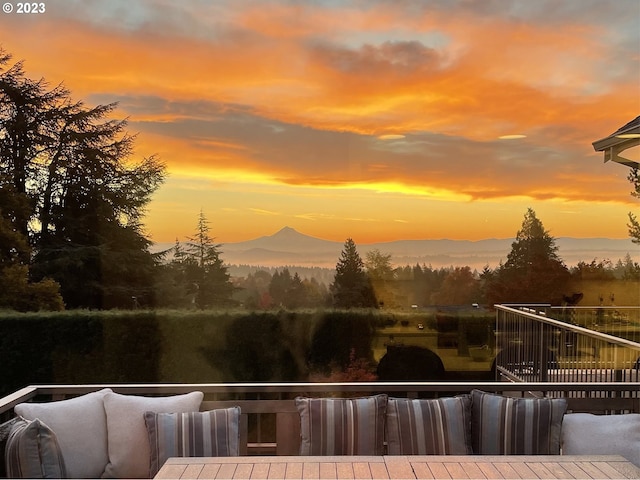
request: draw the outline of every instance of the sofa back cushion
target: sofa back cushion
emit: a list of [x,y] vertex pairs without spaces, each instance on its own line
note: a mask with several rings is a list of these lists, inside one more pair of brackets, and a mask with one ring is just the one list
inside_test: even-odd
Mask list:
[[62,454],[55,434],[48,426],[37,419],[32,421],[21,418],[14,423],[8,437],[5,450],[7,477],[12,478],[66,478],[67,474]]
[[144,416],[148,434],[151,451],[150,466],[150,477],[154,477],[169,457],[208,457],[235,456],[239,455],[239,429],[240,407],[235,407],[223,409],[217,409],[205,412],[173,413],[164,413],[146,412]]
[[536,398],[515,398],[486,393],[478,390],[473,390],[471,394],[472,400],[472,445],[474,454],[490,454],[497,455],[504,454],[517,455],[546,454],[560,454],[560,436],[563,417],[567,407],[566,399]]
[[108,461],[107,434],[106,418],[103,399],[105,394],[111,389],[103,389],[96,392],[65,400],[42,403],[24,403],[14,406],[15,413],[29,420],[39,419],[55,432],[64,461],[69,478],[99,478],[103,473]]
[[585,413],[572,413],[564,415],[562,430],[562,453],[569,455],[622,455],[640,468],[640,414],[602,415],[596,415]]
[[471,400],[469,395],[457,397],[436,399],[421,399],[389,398],[386,417],[386,431],[388,455],[463,455],[472,453],[471,442]]
[[199,411],[203,396],[203,392],[192,392],[187,394],[164,397],[149,397],[129,395],[123,395],[111,392],[105,395],[104,400],[107,422],[109,459],[103,477],[108,478],[148,478],[149,472],[151,451],[144,416],[145,412],[172,413],[192,412]]
[[300,415],[301,425],[301,440],[300,455],[382,455],[384,448],[384,427],[386,408],[388,399],[387,395],[382,394],[366,397],[346,399],[330,398],[312,398],[296,397],[295,402]]

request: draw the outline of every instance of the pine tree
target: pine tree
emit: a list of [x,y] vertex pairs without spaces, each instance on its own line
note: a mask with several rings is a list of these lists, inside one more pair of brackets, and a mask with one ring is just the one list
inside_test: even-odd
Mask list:
[[487,291],[488,300],[492,303],[548,303],[568,292],[570,273],[558,255],[555,240],[545,229],[533,210],[529,208],[526,213],[523,222],[505,262],[496,269],[488,280]]
[[188,238],[184,251],[182,263],[184,270],[184,278],[187,285],[187,290],[194,295],[195,304],[201,308],[216,307],[229,305],[234,288],[231,282],[229,273],[221,258],[220,244],[216,244],[214,238],[210,236],[210,230],[209,223],[204,213],[200,211],[195,234]]
[[376,307],[377,303],[374,292],[368,277],[364,269],[364,263],[357,251],[355,242],[349,237],[345,243],[341,256],[336,266],[336,272],[331,289],[333,296],[334,306],[341,308],[360,307],[365,308]]

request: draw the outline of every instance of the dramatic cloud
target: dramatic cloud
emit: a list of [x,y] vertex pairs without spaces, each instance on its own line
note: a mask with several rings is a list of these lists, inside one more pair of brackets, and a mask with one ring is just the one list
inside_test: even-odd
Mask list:
[[[461,205],[484,201],[520,209],[526,201],[547,205],[576,202],[582,205],[610,205],[617,216],[631,207],[625,168],[603,164],[590,145],[639,114],[640,46],[640,5],[636,0],[444,1],[249,1],[89,0],[48,0],[46,15],[0,16],[4,48],[26,62],[26,70],[55,84],[62,81],[79,97],[91,103],[119,102],[118,115],[130,118],[130,129],[138,133],[138,151],[144,155],[158,152],[172,173],[184,179],[200,177],[272,204],[248,203],[241,208],[262,218],[284,216],[328,224],[337,216],[324,191],[337,200],[347,190],[352,205],[359,205],[362,193],[452,202]],[[289,197],[296,188],[319,192],[320,202],[288,211],[272,196],[279,185]],[[376,218],[370,205],[343,215],[344,222]],[[389,211],[384,220],[409,229],[412,222]],[[498,139],[516,133],[521,139]],[[402,208],[422,208],[407,202]]]

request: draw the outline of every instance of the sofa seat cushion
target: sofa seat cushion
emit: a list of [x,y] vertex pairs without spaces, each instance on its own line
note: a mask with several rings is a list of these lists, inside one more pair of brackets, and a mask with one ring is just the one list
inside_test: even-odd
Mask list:
[[12,478],[67,478],[64,460],[55,433],[45,424],[39,420],[27,420],[21,417],[18,421],[14,423],[6,443],[5,450],[7,477]]
[[164,397],[149,397],[119,394],[111,392],[105,395],[104,401],[107,423],[109,460],[105,469],[103,478],[148,478],[151,454],[149,441],[144,416],[147,411],[162,413],[178,413],[199,411],[203,396],[203,392],[192,392],[187,394]]
[[104,389],[71,399],[42,403],[24,403],[17,405],[14,409],[15,413],[29,420],[39,419],[55,432],[66,467],[69,478],[99,478],[103,473],[108,461],[107,436],[107,426],[103,400],[105,394],[111,389]]
[[382,455],[384,447],[384,425],[388,395],[381,394],[372,396],[348,399],[328,398],[314,398],[296,397],[295,402],[301,418],[301,455]]
[[471,398],[467,395],[458,397],[435,399],[421,399],[389,398],[386,417],[386,436],[389,455],[463,455],[472,453],[471,442]]
[[551,455],[560,453],[560,439],[562,422],[567,406],[566,399],[536,398],[520,398],[506,397],[473,389],[471,393],[472,401],[472,445],[474,454],[505,455]]
[[585,413],[571,413],[564,416],[562,428],[562,453],[569,455],[622,455],[640,468],[640,414],[600,415],[596,415]]
[[169,413],[146,412],[144,416],[148,434],[151,452],[150,465],[150,477],[154,477],[169,457],[192,457],[235,456],[239,455],[239,427],[240,407],[235,407],[223,409],[218,409],[205,412]]

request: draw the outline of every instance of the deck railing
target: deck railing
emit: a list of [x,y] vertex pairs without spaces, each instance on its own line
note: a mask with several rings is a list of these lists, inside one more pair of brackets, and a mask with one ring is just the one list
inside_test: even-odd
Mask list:
[[[551,307],[547,305],[496,305],[496,372],[499,377],[518,382],[640,382],[640,343],[631,339],[640,332],[640,321],[636,320],[640,308],[627,308],[624,315],[613,316],[613,311],[600,307],[573,309]],[[621,335],[614,335],[599,330],[614,331],[613,326],[620,327]]]

